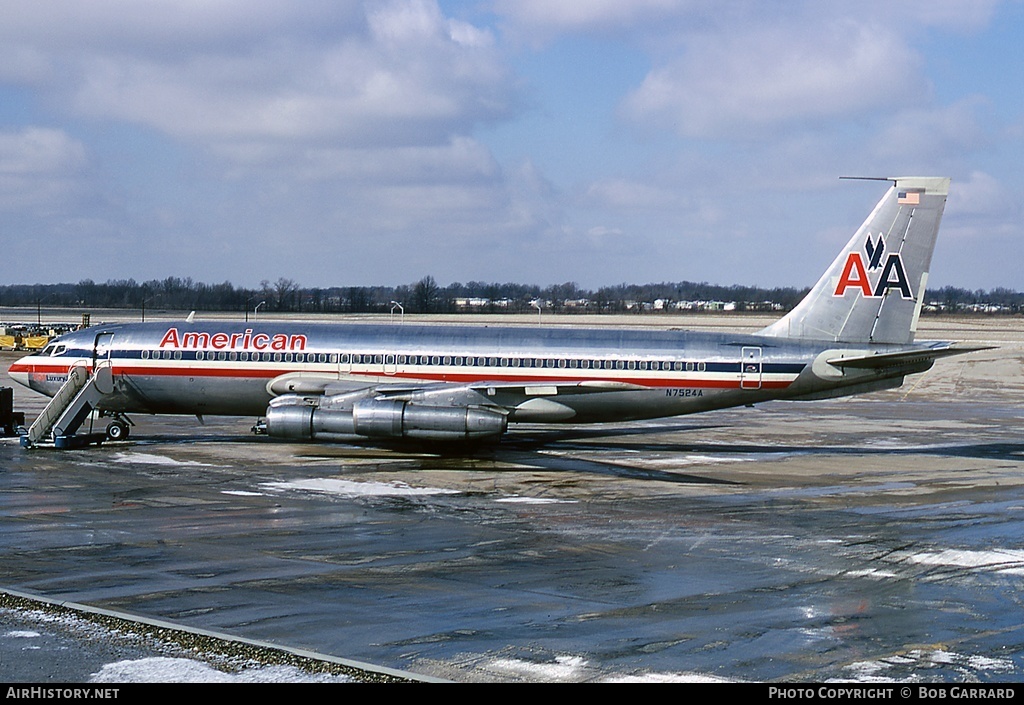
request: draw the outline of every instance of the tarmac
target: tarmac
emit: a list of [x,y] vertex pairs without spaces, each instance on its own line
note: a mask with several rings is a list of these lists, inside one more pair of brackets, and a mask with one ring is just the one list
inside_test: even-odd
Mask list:
[[[782,402],[666,420],[581,427],[516,426],[499,444],[466,452],[405,444],[289,444],[249,434],[252,418],[138,417],[130,440],[77,451],[23,450],[14,438],[0,442],[0,587],[15,595],[0,603],[0,682],[88,682],[114,664],[161,656],[204,660],[227,672],[274,660],[224,655],[231,640],[306,658],[304,674],[317,662],[366,666],[367,676],[469,682],[727,681],[732,682],[1015,682],[1024,679],[1024,609],[1020,587],[1024,566],[1024,321],[1018,317],[924,318],[917,338],[955,340],[998,347],[941,361],[897,390],[824,402]],[[710,317],[643,324],[750,330],[764,324],[759,318]],[[135,623],[210,636],[201,647],[123,625]],[[46,400],[16,386],[14,405],[32,419]],[[99,610],[125,622],[98,633],[89,612]],[[82,622],[46,618],[66,602]],[[15,355],[0,354],[4,372]]]

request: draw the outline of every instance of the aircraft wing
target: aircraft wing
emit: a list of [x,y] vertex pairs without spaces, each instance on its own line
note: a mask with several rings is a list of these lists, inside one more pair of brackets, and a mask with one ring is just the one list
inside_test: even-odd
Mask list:
[[[484,381],[467,384],[458,382],[411,382],[375,384],[369,381],[364,385],[354,385],[362,389],[373,389],[375,394],[385,397],[401,397],[432,390],[462,388],[493,397],[496,393],[527,396],[553,396],[561,394],[576,394],[645,389],[639,385],[605,380],[584,380],[538,382],[529,383],[501,381]],[[340,382],[335,375],[298,373],[285,375],[271,381],[266,388],[275,396],[288,394],[321,395],[330,396],[334,394],[352,392],[353,382]]]
[[892,352],[832,358],[827,360],[828,364],[842,368],[867,369],[882,369],[903,366],[919,365],[923,363],[930,363],[939,358],[990,349],[995,346],[955,346],[947,344],[941,344],[934,347]]
[[554,380],[539,382],[484,381],[468,383],[454,382],[428,382],[374,383],[368,380],[366,385],[353,385],[351,381],[340,382],[336,379],[301,374],[275,379],[267,387],[278,399],[271,403],[268,419],[274,413],[274,407],[293,404],[340,412],[362,409],[360,419],[373,408],[410,404],[416,409],[434,409],[436,414],[449,414],[452,409],[485,410],[496,416],[514,418],[518,421],[543,422],[567,421],[577,415],[576,409],[558,400],[559,396],[594,394],[645,389],[639,385],[605,380]]

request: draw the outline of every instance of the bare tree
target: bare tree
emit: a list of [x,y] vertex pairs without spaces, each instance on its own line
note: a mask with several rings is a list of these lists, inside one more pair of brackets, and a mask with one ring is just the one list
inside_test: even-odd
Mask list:
[[415,310],[420,313],[427,313],[436,311],[438,304],[440,289],[433,277],[428,275],[419,281],[415,286],[413,292],[413,302]]
[[276,302],[276,308],[281,311],[288,310],[294,310],[298,307],[296,299],[300,288],[298,283],[293,280],[282,277],[278,279],[274,286]]

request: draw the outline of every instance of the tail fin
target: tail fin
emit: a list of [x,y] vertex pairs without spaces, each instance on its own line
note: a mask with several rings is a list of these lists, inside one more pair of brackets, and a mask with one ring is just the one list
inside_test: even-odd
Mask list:
[[903,344],[913,341],[922,304],[934,245],[949,189],[950,179],[945,177],[892,177],[893,187],[883,197],[843,250],[809,293],[788,315],[761,331],[762,335],[802,339]]

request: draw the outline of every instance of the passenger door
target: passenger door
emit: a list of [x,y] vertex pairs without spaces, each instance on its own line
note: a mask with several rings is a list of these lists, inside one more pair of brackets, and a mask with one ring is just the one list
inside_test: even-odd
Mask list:
[[760,389],[762,384],[762,347],[743,347],[741,353],[740,388],[751,390]]

